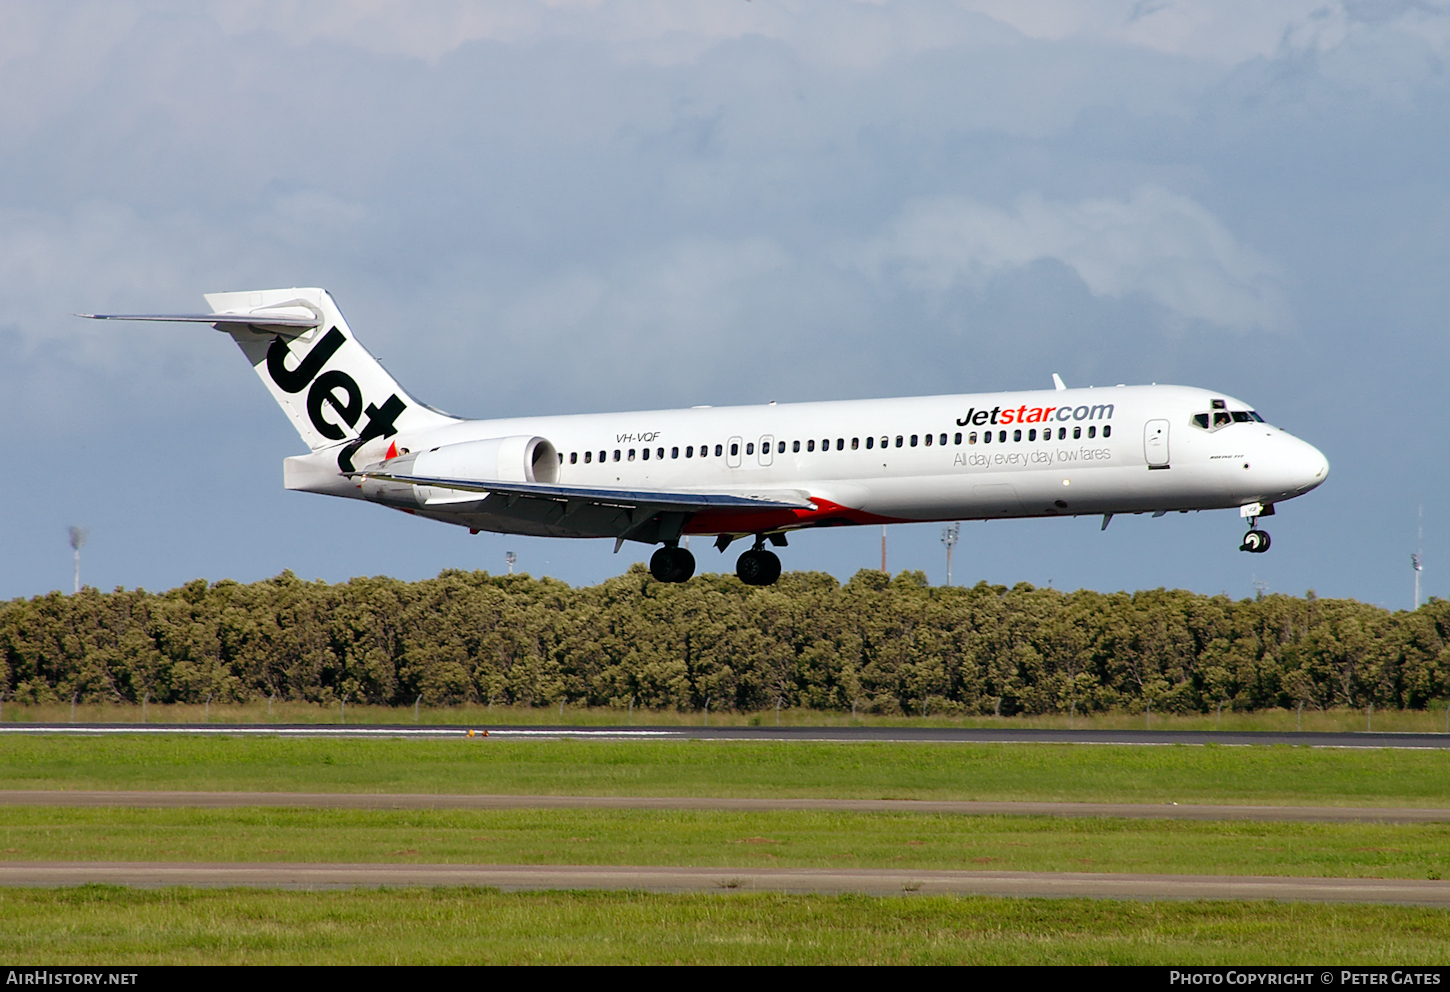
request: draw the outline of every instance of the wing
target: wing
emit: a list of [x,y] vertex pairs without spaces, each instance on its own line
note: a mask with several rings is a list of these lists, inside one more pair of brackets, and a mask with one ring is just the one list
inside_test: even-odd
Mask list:
[[348,474],[353,478],[361,480],[371,479],[466,492],[565,501],[574,501],[632,509],[650,507],[656,510],[694,512],[713,509],[748,510],[815,509],[815,505],[802,493],[792,490],[775,490],[733,493],[653,490],[633,490],[485,480],[469,480],[389,473],[385,471],[372,470]]
[[[789,510],[816,510],[816,506],[805,493],[793,490],[775,490],[727,492],[634,490],[492,480],[473,480],[394,473],[376,469],[347,474],[358,482],[375,481],[397,483],[465,493],[504,497],[506,507],[521,499],[564,505],[571,512],[588,505],[626,511],[622,529],[613,532],[617,550],[624,540],[656,540],[677,536],[689,516],[706,511],[729,511],[735,514]],[[439,504],[459,501],[457,496],[440,494]]]

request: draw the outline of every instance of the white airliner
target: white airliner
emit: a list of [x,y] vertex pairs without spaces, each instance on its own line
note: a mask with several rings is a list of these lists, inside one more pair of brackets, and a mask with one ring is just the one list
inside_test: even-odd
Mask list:
[[694,557],[678,543],[684,535],[712,535],[719,550],[750,536],[754,544],[737,559],[736,573],[746,584],[769,585],[779,577],[781,560],[764,545],[786,546],[789,531],[810,527],[978,519],[1101,515],[1104,529],[1114,514],[1237,508],[1250,526],[1240,550],[1263,553],[1271,542],[1256,520],[1325,481],[1329,463],[1318,449],[1267,423],[1244,402],[1204,389],[1160,385],[1067,389],[1055,373],[1053,390],[486,420],[454,418],[412,398],[354,338],[332,297],[324,289],[292,289],[206,294],[211,313],[167,315],[86,314],[92,318],[210,323],[233,337],[312,452],[283,460],[286,488],[364,500],[479,531],[576,538],[614,538],[616,553],[626,540],[660,545],[649,570],[661,582],[686,582],[695,571]]

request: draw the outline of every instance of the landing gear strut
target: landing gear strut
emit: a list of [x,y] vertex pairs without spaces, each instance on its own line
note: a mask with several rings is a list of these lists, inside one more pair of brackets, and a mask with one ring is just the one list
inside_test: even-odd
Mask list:
[[[742,554],[737,560],[736,571],[737,577],[745,584],[755,586],[767,586],[776,582],[780,575],[782,566],[779,557],[764,547],[764,537],[757,536],[754,547]],[[772,543],[784,545],[783,535],[772,535]]]
[[651,557],[649,569],[653,577],[662,583],[683,583],[692,577],[696,563],[693,555],[688,550],[674,546],[667,545],[658,549]]

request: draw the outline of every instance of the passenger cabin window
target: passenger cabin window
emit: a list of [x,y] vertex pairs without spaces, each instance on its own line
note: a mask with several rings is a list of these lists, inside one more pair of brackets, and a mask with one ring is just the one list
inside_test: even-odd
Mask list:
[[785,453],[786,449],[786,444],[783,440],[777,443],[777,454],[781,454]]
[[859,438],[851,438],[851,450],[859,450]]
[[895,446],[900,449],[903,445],[903,436],[897,435],[895,441]]
[[613,453],[613,460],[616,462],[620,461],[621,457],[621,449],[615,449]]
[[642,449],[642,456],[643,460],[649,460],[650,456],[650,449]]
[[1096,426],[1089,426],[1088,431],[1088,436],[1090,439],[1095,437],[1096,433]]
[[843,438],[838,438],[836,442],[836,450],[840,451],[844,449],[845,444]]
[[939,439],[939,443],[943,446],[947,444],[947,433],[942,433]]
[[962,433],[958,432],[954,436],[954,443],[959,446],[963,443],[963,437]]
[[1111,436],[1111,425],[1104,425],[1102,431],[1102,435],[1105,439]]
[[680,455],[680,450],[678,446],[671,447],[671,459],[678,459]]
[[983,438],[982,436],[983,443],[992,443],[993,437],[993,432],[989,431],[983,433]]
[[1022,433],[1021,429],[1016,429],[1013,433],[1013,438],[1014,442],[1020,442],[1022,439]]
[[[754,450],[755,446],[753,442],[746,444],[746,454],[750,455],[754,454]],[[734,447],[732,444],[732,455],[734,452]]]
[[584,454],[584,461],[587,465],[592,462],[592,452],[587,450]]
[[814,452],[815,448],[815,443],[814,439],[807,440],[807,452]]
[[970,432],[968,436],[968,444],[972,445],[976,444],[978,440],[978,436],[976,432]]
[[694,450],[694,446],[686,446],[685,453],[685,457],[688,459],[693,457]]
[[910,435],[910,446],[914,447],[918,446],[918,435]]
[[866,437],[866,448],[869,450],[874,447],[874,437]]
[[1029,429],[1028,434],[1028,441],[1032,441],[1036,440],[1036,435],[1037,433],[1035,429]]
[[732,443],[730,446],[730,455],[733,457],[739,455],[739,447],[738,443]]
[[1004,430],[998,432],[998,443],[1005,443],[1007,438],[1007,432]]
[[[628,461],[634,461],[636,457],[636,449],[628,449],[627,457]],[[647,448],[646,453],[647,455]]]
[[930,447],[933,443],[933,436],[930,434],[926,434],[924,438],[925,444]]
[[722,454],[722,445],[716,444],[714,447],[714,453],[715,457],[720,457]]
[[799,453],[801,449],[801,442],[797,440],[792,442],[792,449],[793,453]]

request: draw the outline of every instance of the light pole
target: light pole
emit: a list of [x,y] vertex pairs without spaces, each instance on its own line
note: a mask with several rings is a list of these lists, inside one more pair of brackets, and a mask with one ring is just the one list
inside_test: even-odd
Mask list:
[[505,559],[508,569],[508,574],[512,575],[514,570],[514,566],[517,560],[517,554],[513,551],[507,551],[505,555]]
[[941,540],[947,550],[947,580],[946,584],[949,588],[952,584],[952,552],[954,545],[959,541],[960,523],[956,522],[943,529]]
[[1414,606],[1417,611],[1420,604],[1420,584],[1422,569],[1422,563],[1420,554],[1416,553],[1411,555],[1415,586],[1414,593]]
[[73,525],[68,528],[70,545],[74,553],[74,591],[77,595],[80,590],[80,550],[86,540],[87,535],[85,530],[78,526]]

